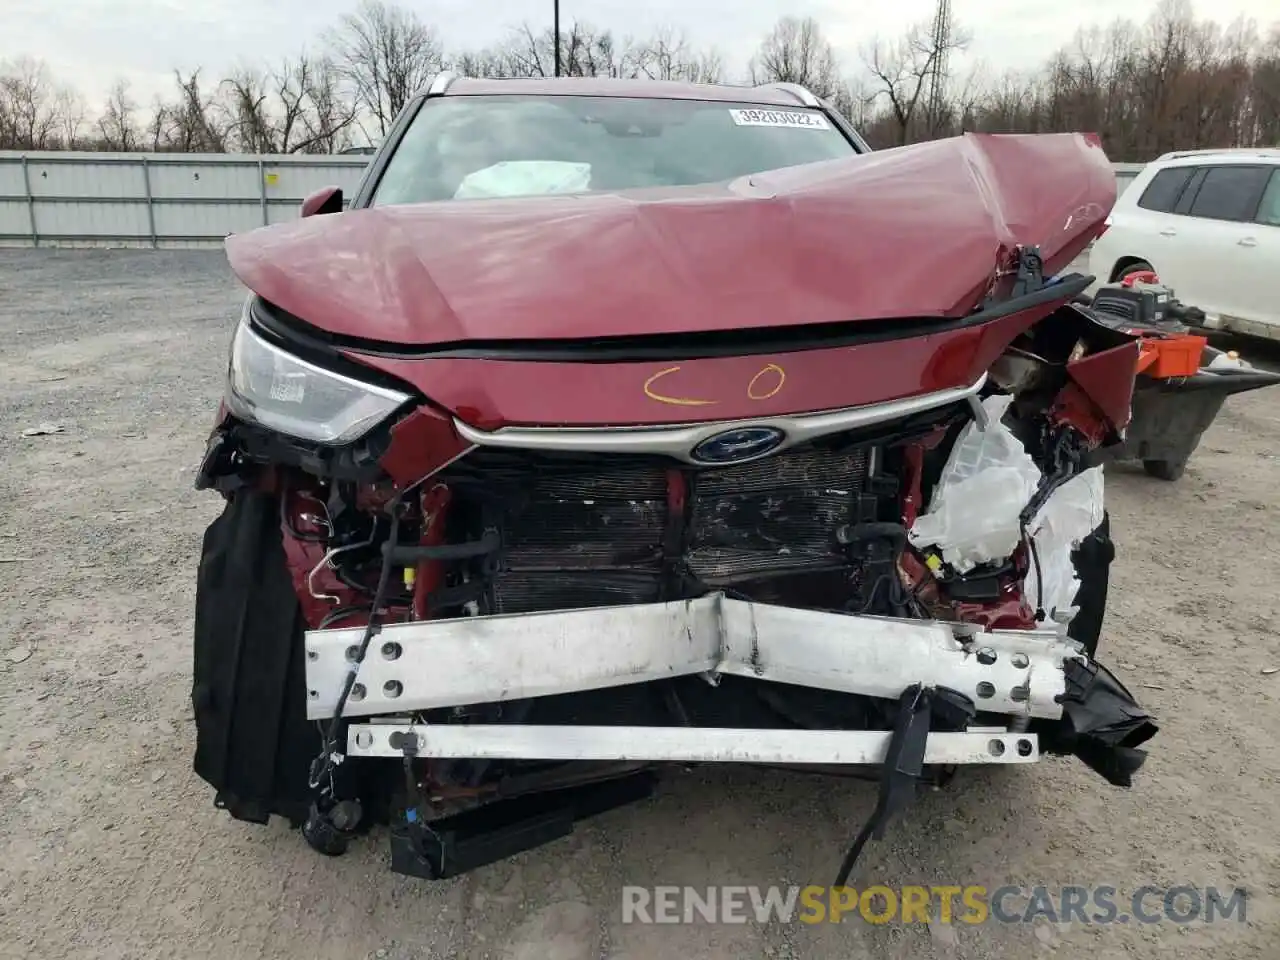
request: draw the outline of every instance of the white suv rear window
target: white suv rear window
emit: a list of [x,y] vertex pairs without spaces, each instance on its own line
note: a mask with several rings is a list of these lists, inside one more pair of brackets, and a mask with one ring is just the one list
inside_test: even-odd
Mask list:
[[1139,207],[1157,212],[1172,212],[1184,188],[1196,168],[1190,167],[1175,167],[1158,171],[1137,202]]
[[1266,187],[1272,168],[1264,166],[1225,165],[1209,167],[1189,211],[1190,216],[1230,221],[1243,222],[1252,221],[1258,210],[1262,194]]
[[1272,172],[1268,186],[1264,194],[1259,210],[1257,219],[1259,223],[1280,227],[1280,166]]

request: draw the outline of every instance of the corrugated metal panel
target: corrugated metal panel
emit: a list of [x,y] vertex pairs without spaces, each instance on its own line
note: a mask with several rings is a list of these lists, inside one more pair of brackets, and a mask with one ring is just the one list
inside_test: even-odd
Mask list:
[[340,186],[349,197],[355,192],[367,164],[321,165],[281,164],[268,161],[264,163],[264,181],[267,188],[268,197],[278,199],[300,199],[321,188],[329,186]]
[[263,225],[261,209],[256,199],[246,204],[222,204],[168,203],[156,206],[154,210],[157,236],[165,237],[210,237],[221,239],[232,233],[247,232]]
[[272,225],[291,221],[298,216],[298,206],[292,203],[288,204],[274,203],[268,207],[268,223]]
[[32,245],[32,211],[39,244],[89,245],[218,246],[228,233],[296,219],[301,200],[313,190],[333,184],[353,193],[370,159],[365,156],[268,156],[151,154],[39,153],[0,152],[0,244]]
[[260,191],[257,166],[231,165],[215,165],[204,163],[163,162],[150,164],[152,192],[155,199],[198,199],[217,200],[226,198],[241,199],[258,199]]
[[72,163],[43,161],[32,156],[28,161],[28,173],[32,194],[36,197],[96,198],[111,199],[127,198],[146,199],[142,164],[105,163],[92,161]]
[[[261,156],[202,154],[108,154],[73,152],[0,152],[0,245],[44,244],[66,246],[141,245],[163,247],[219,247],[227,234],[296,219],[301,199],[323,186],[341,186],[349,199],[358,186],[371,158],[367,156]],[[1121,191],[1142,168],[1142,164],[1115,164]],[[31,218],[33,211],[37,236],[33,239]]]
[[149,232],[146,204],[122,202],[89,202],[77,201],[61,202],[37,201],[35,207],[37,229],[41,238],[60,238],[67,241],[80,237],[130,237],[149,238]]
[[23,173],[21,161],[16,158],[8,161],[0,160],[0,197],[18,197],[25,196],[26,191],[23,179]]
[[23,200],[10,200],[0,199],[0,237],[30,237],[30,230],[28,204]]

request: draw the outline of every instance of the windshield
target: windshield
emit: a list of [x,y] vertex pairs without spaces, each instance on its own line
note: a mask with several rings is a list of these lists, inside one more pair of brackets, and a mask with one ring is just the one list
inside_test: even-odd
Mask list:
[[564,96],[449,96],[428,100],[418,112],[388,162],[373,199],[375,206],[481,197],[538,195],[710,183],[767,170],[848,156],[857,150],[820,110],[689,100]]

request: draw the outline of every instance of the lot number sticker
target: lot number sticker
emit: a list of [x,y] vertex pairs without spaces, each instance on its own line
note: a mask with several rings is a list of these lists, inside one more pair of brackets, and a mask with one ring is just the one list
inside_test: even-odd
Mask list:
[[829,129],[828,122],[822,114],[811,112],[796,112],[759,109],[731,109],[730,112],[735,124],[739,126],[761,126],[795,128],[803,128],[825,130]]

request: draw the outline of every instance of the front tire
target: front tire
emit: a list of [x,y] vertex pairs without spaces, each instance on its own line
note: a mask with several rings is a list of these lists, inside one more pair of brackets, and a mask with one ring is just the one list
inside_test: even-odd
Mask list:
[[1143,460],[1144,470],[1148,476],[1161,480],[1169,482],[1177,481],[1183,475],[1187,464],[1186,460],[1173,461],[1167,460]]
[[1119,282],[1124,280],[1128,276],[1135,273],[1144,272],[1156,272],[1151,264],[1144,260],[1139,260],[1113,270],[1113,282]]

